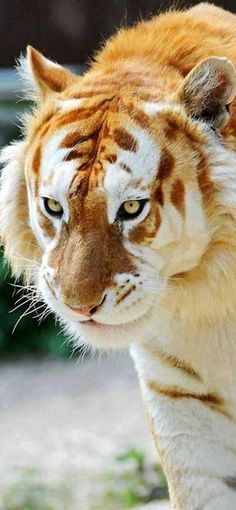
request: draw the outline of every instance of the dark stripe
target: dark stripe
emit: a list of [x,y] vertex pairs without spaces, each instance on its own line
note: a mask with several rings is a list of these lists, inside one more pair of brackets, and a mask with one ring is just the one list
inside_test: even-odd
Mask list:
[[114,130],[113,138],[114,140],[120,148],[129,151],[136,152],[138,147],[138,144],[134,137],[130,134],[124,129],[120,128],[118,128]]
[[124,163],[120,163],[119,165],[121,169],[130,174],[132,173],[131,169]]
[[147,128],[149,124],[150,120],[147,114],[140,110],[134,108],[132,104],[130,105],[127,106],[129,107],[125,107],[125,109],[128,113],[131,119],[142,128]]
[[41,147],[42,146],[38,145],[34,153],[32,163],[32,169],[35,174],[38,173],[39,168],[41,160]]
[[123,301],[126,297],[128,297],[129,294],[136,289],[136,286],[134,285],[132,285],[129,290],[128,290],[122,295],[120,297],[116,302],[115,304],[117,305],[118,304]]
[[76,144],[80,144],[86,141],[96,141],[100,131],[100,127],[96,127],[89,133],[85,135],[80,134],[80,136],[78,133],[74,135],[73,133],[66,136],[61,145],[62,148],[73,148]]
[[164,127],[164,130],[165,136],[171,140],[175,140],[175,139],[177,135],[179,131],[180,133],[180,128],[177,122],[173,119],[169,119],[165,118],[166,124]]
[[74,159],[78,159],[86,156],[86,154],[80,151],[72,150],[67,154],[66,158],[65,156],[65,161],[70,161]]
[[177,179],[173,184],[171,192],[171,201],[172,203],[183,216],[185,209],[185,188],[183,182],[179,179]]
[[81,133],[76,131],[66,135],[61,145],[62,148],[72,148],[81,142]]
[[109,155],[105,155],[104,159],[110,163],[111,163],[111,164],[116,162],[117,160],[117,155],[115,154],[107,154]]
[[159,185],[156,190],[155,194],[155,198],[160,205],[163,206],[164,204],[164,198],[162,189],[161,185]]
[[181,388],[161,385],[154,381],[148,381],[147,384],[149,388],[159,394],[175,399],[187,398],[195,399],[210,405],[217,406],[223,406],[223,399],[219,396],[213,393],[206,394],[192,393],[185,392],[185,390]]
[[175,161],[174,158],[170,152],[165,148],[162,150],[160,162],[159,164],[157,177],[161,180],[164,180],[170,177],[174,168]]
[[194,370],[192,366],[184,361],[173,355],[163,352],[159,347],[150,345],[146,346],[147,351],[157,358],[163,362],[163,364],[169,368],[172,368],[180,370],[186,375],[190,376],[200,382],[202,382],[202,378],[200,374]]
[[94,121],[92,122],[97,125],[101,120],[104,113],[101,109],[97,109],[93,107],[89,107],[91,108],[76,109],[60,115],[56,120],[56,125],[57,129],[58,129],[66,125],[74,123],[78,121],[79,120],[85,120],[89,118]]
[[96,151],[94,150],[89,151],[91,152],[85,151],[73,150],[69,152],[69,154],[65,157],[65,161],[70,161],[76,159],[80,159],[87,158],[87,161],[92,159],[96,153]]
[[197,150],[199,161],[197,168],[197,173],[198,183],[201,191],[203,195],[203,198],[207,200],[212,199],[212,195],[214,192],[214,187],[213,183],[210,179],[210,172],[208,160],[203,151],[198,148],[194,148]]

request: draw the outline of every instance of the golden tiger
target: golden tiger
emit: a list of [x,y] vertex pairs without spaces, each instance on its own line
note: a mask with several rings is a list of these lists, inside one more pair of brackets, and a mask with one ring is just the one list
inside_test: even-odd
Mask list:
[[38,293],[62,323],[77,345],[82,343],[113,349],[130,345],[140,382],[153,436],[168,479],[172,505],[175,510],[236,510],[236,147],[236,19],[234,15],[208,4],[200,4],[189,10],[168,12],[128,29],[121,29],[100,51],[83,78],[46,59],[31,46],[21,62],[21,72],[26,84],[26,98],[34,97],[35,107],[24,117],[23,140],[3,149],[0,201],[0,230],[5,253],[17,277],[21,275],[38,288]]

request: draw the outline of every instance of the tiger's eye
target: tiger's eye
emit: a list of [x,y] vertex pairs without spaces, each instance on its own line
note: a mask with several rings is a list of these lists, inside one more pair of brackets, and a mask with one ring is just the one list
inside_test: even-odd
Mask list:
[[44,205],[47,212],[52,216],[57,217],[61,217],[63,213],[63,209],[59,202],[51,198],[44,198]]
[[141,205],[140,201],[136,200],[128,200],[130,201],[126,201],[123,205],[124,210],[127,214],[132,215],[137,214],[141,206]]
[[128,200],[123,203],[120,207],[117,213],[115,222],[116,221],[121,221],[121,222],[133,220],[134,219],[140,215],[144,208],[146,203],[148,202],[148,199],[138,199],[136,200]]

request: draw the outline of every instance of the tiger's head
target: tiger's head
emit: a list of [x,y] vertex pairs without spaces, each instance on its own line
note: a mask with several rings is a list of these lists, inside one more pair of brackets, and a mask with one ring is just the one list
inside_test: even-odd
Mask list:
[[27,58],[23,63],[23,73],[34,90],[35,108],[24,120],[24,140],[5,149],[2,157],[5,163],[1,183],[1,195],[0,228],[6,254],[17,277],[24,272],[38,287],[40,295],[76,339],[104,347],[117,347],[144,340],[153,330],[153,317],[162,310],[162,302],[176,277],[191,272],[201,264],[213,234],[215,184],[212,177],[212,169],[227,164],[227,149],[223,147],[218,131],[229,117],[229,105],[235,96],[236,84],[234,67],[226,59],[212,58],[202,62],[185,78],[162,79],[162,88],[152,77],[133,69],[113,70],[110,74],[95,70],[82,77],[77,77],[62,67],[49,61],[34,49],[29,48]]

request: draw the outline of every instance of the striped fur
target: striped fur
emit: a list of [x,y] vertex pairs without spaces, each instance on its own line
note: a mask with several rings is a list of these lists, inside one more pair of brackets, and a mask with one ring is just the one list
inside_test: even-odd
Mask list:
[[[42,297],[72,336],[76,344],[83,343],[110,349],[132,344],[131,351],[140,379],[148,417],[156,445],[168,478],[173,508],[177,510],[232,510],[236,508],[236,344],[236,184],[235,172],[236,130],[236,21],[234,15],[208,4],[200,4],[190,10],[166,13],[129,29],[122,30],[106,44],[84,76],[77,77],[29,47],[27,59],[22,59],[22,73],[26,83],[26,97],[34,97],[36,107],[24,118],[24,140],[4,150],[0,197],[0,230],[5,252],[16,276],[22,275],[36,284]],[[45,204],[48,197],[61,205],[62,216],[51,215]],[[127,217],[127,203],[131,209],[138,206],[140,214]]]

